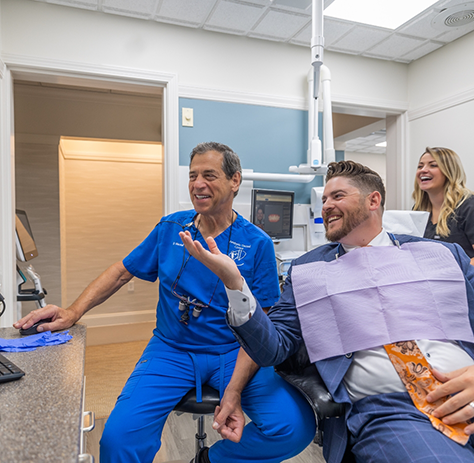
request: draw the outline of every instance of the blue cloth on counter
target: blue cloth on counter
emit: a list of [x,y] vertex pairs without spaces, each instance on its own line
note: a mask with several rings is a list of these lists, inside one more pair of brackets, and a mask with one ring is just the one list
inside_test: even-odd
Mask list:
[[59,333],[52,333],[49,331],[19,338],[7,339],[0,338],[0,351],[15,352],[23,352],[35,350],[38,347],[48,346],[62,344],[72,339],[72,336],[68,334],[69,330]]

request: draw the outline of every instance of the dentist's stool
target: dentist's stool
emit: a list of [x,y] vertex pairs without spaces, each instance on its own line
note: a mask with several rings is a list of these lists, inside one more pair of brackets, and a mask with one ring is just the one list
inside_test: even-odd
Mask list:
[[195,456],[206,444],[207,435],[205,431],[204,415],[209,415],[214,414],[216,406],[220,404],[219,392],[207,385],[202,385],[202,402],[198,403],[196,400],[196,391],[194,388],[189,391],[175,407],[174,410],[179,415],[185,413],[193,413],[193,420],[197,420],[197,432],[195,436],[196,440],[195,445]]

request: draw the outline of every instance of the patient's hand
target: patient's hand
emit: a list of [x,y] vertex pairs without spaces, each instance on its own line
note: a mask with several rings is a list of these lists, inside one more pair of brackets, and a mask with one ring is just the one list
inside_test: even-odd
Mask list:
[[[433,369],[432,371],[435,377],[443,383],[426,397],[429,402],[433,402],[443,397],[451,396],[445,403],[437,408],[433,413],[434,416],[441,419],[445,423],[449,425],[466,421],[474,417],[474,365],[466,367],[447,373],[442,373]],[[464,429],[465,433],[469,435],[474,434],[474,423],[469,425]],[[473,402],[473,406],[469,405]]]
[[241,395],[237,392],[226,389],[226,391],[220,405],[216,407],[214,417],[213,428],[224,438],[236,443],[240,441],[245,424],[245,418],[241,406]]
[[179,234],[186,248],[191,255],[202,263],[218,276],[227,288],[233,290],[243,290],[242,277],[234,261],[228,256],[220,252],[213,238],[209,236],[206,240],[209,247],[209,251],[203,248],[201,244],[197,241],[193,241],[192,237],[189,231],[181,232]]

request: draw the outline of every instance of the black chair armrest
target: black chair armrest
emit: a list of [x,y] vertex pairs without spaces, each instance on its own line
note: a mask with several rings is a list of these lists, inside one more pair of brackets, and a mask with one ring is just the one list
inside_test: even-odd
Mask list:
[[283,363],[275,367],[277,374],[290,384],[297,388],[308,401],[312,407],[316,416],[317,424],[317,433],[313,441],[322,446],[324,426],[324,421],[329,418],[343,416],[345,412],[345,405],[334,402],[314,364],[310,362],[304,344],[301,349]]
[[298,389],[306,398],[312,407],[319,421],[333,417],[338,417],[344,414],[345,406],[341,404],[334,402],[323,381],[314,365],[310,365],[304,369],[302,374],[294,374],[279,370],[276,371],[283,379]]

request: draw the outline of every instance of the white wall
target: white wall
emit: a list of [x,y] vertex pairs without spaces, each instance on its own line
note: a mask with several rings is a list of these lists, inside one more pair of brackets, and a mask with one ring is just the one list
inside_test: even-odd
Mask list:
[[411,110],[420,108],[454,96],[460,93],[474,89],[474,62],[473,58],[474,42],[474,31],[412,63],[408,67],[408,95]]
[[423,154],[426,146],[432,147],[437,146],[446,147],[452,149],[458,153],[462,161],[467,177],[467,187],[474,190],[474,146],[472,134],[474,127],[474,98],[472,100],[463,104],[441,110],[410,122],[410,161],[413,174],[413,178],[419,157]]
[[[367,58],[345,54],[325,52],[325,63],[331,71],[331,89],[333,104],[337,107],[340,103],[369,106],[384,106],[388,108],[408,108],[408,66],[404,64]],[[362,113],[360,115],[373,115]]]
[[471,33],[409,65],[409,90],[410,109],[408,113],[409,129],[410,170],[412,177],[408,183],[411,194],[416,166],[419,158],[423,153],[426,146],[443,146],[455,150],[460,156],[467,175],[469,188],[474,189],[474,146],[472,140],[472,127],[474,119],[474,60],[472,59],[474,47],[474,33]]

